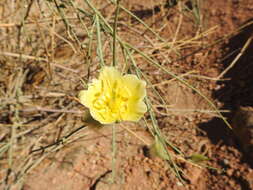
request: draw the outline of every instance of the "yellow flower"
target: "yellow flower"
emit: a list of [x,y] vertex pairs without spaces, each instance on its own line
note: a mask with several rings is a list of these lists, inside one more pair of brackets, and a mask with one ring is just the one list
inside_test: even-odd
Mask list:
[[117,70],[113,67],[104,67],[101,72],[98,79],[94,79],[91,84],[88,85],[88,90],[82,90],[79,94],[79,98],[81,103],[87,107],[88,107],[93,118],[103,124],[108,124],[120,121],[138,121],[144,114],[147,110],[146,104],[142,101],[146,95],[146,82],[137,78],[135,75],[129,74],[123,75]]

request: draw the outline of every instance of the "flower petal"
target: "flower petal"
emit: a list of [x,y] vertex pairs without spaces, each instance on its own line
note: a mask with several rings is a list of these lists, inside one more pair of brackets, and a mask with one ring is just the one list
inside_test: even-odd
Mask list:
[[79,93],[78,97],[81,103],[87,107],[89,107],[89,102],[88,91],[86,90],[81,90]]
[[137,78],[138,77],[132,74],[127,74],[122,77],[122,79],[124,82],[124,86],[126,91],[131,94],[131,99],[135,99],[135,100],[139,99],[142,100],[146,95],[146,82]]
[[110,88],[114,88],[113,87],[112,85],[113,85],[115,81],[119,80],[121,78],[121,74],[116,68],[112,67],[104,67],[101,72],[99,76],[99,80],[103,80],[101,81],[105,82],[106,87]]
[[131,102],[129,105],[128,112],[124,114],[122,119],[124,120],[131,121],[139,121],[140,119],[144,114],[147,110],[147,108],[146,104],[142,101],[137,101],[139,102]]
[[90,112],[93,118],[100,122],[102,124],[108,124],[115,123],[117,119],[111,116],[110,113],[106,112],[98,112],[97,110],[91,109],[90,108]]

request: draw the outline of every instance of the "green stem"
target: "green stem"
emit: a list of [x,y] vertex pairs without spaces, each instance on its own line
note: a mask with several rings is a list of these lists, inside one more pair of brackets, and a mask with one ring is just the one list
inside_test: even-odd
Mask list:
[[116,43],[117,27],[118,16],[119,10],[119,1],[121,0],[117,0],[117,4],[116,11],[114,19],[113,34],[113,66],[116,66]]
[[116,174],[116,153],[117,149],[116,144],[116,128],[115,124],[113,124],[112,129],[112,183],[114,183]]

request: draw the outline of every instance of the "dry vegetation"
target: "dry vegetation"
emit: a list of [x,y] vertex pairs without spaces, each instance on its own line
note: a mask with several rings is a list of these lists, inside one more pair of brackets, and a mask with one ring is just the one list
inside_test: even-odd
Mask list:
[[[203,162],[208,156],[211,160],[215,154],[204,130],[196,125],[205,122],[214,117],[220,118],[229,130],[230,124],[222,114],[231,112],[222,103],[212,99],[212,91],[222,87],[216,84],[225,80],[225,76],[237,61],[238,56],[229,68],[221,71],[217,63],[222,53],[211,48],[223,43],[247,25],[220,36],[216,34],[220,26],[208,23],[208,17],[203,10],[201,0],[179,1],[120,1],[117,25],[117,36],[113,35],[117,5],[111,0],[106,1],[102,0],[91,1],[87,0],[64,1],[56,0],[19,0],[15,1],[3,0],[0,4],[0,138],[0,189],[40,189],[31,181],[41,179],[39,185],[49,184],[50,177],[63,175],[61,171],[56,171],[52,163],[56,163],[63,168],[76,168],[77,163],[82,162],[82,175],[90,174],[80,187],[64,185],[65,189],[99,189],[97,183],[111,171],[111,129],[108,125],[104,131],[88,129],[82,119],[85,109],[76,98],[79,91],[83,89],[91,79],[97,76],[102,65],[111,65],[116,53],[117,67],[123,72],[133,73],[147,81],[148,96],[146,100],[149,110],[144,119],[138,123],[124,123],[119,125],[116,137],[118,149],[116,159],[117,164],[116,185],[111,187],[118,190],[122,172],[127,185],[122,189],[138,189],[138,183],[130,177],[136,175],[132,171],[136,166],[156,171],[160,175],[144,178],[141,185],[152,178],[154,185],[152,189],[164,189],[182,188],[181,184],[185,183],[187,189],[206,189],[205,185],[192,178],[191,169],[198,172],[197,177],[202,176],[202,169],[207,177],[222,172],[222,168],[214,162]],[[153,144],[155,138],[158,143],[166,162],[161,159],[144,157],[141,146]],[[252,38],[242,46],[245,51],[248,47]],[[113,52],[113,39],[116,39],[116,52]],[[53,167],[46,174],[43,169]],[[172,174],[178,178],[177,184],[173,179]],[[100,148],[104,142],[108,148]],[[164,152],[163,147],[168,147],[168,152]],[[101,136],[108,141],[101,140],[97,137]],[[210,64],[207,59],[216,63]],[[102,185],[101,189],[109,188]],[[49,178],[42,178],[48,174]],[[58,189],[56,185],[51,189]],[[237,55],[242,56],[244,51]],[[98,162],[89,162],[94,159]],[[126,137],[122,133],[130,135]],[[94,164],[93,169],[89,165]]]

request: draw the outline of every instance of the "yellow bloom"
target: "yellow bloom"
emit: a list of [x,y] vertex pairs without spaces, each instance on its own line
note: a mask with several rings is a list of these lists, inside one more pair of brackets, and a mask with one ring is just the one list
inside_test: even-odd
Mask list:
[[88,85],[88,90],[82,90],[79,94],[79,98],[81,103],[90,109],[90,112],[93,118],[103,124],[107,124],[112,123],[119,121],[138,121],[144,114],[147,110],[146,104],[142,101],[146,95],[146,82],[137,78],[135,75],[129,74],[123,75],[117,70],[113,67],[104,67],[101,72],[98,79],[94,79],[91,84]]

